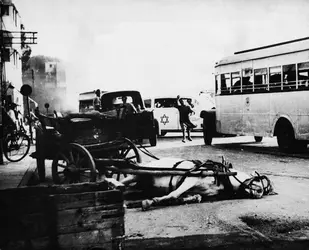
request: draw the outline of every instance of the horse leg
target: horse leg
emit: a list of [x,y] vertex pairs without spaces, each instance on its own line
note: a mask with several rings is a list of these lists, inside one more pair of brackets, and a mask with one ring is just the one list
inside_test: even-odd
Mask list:
[[138,176],[136,175],[129,175],[122,180],[120,182],[126,186],[128,186],[130,184],[138,181]]
[[179,198],[180,196],[181,195],[193,187],[197,184],[198,180],[196,177],[187,177],[185,180],[178,188],[167,195],[160,197],[155,197],[151,200],[146,200],[142,201],[142,208],[144,211],[148,209],[153,205],[159,205],[159,204],[168,200],[175,200]]

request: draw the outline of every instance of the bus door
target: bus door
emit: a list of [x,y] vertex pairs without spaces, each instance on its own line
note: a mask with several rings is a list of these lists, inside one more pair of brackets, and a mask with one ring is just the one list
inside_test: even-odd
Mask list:
[[179,112],[177,108],[175,108],[176,103],[176,99],[174,98],[158,98],[154,100],[154,116],[157,120],[159,124],[159,130],[178,130],[180,129],[179,118]]

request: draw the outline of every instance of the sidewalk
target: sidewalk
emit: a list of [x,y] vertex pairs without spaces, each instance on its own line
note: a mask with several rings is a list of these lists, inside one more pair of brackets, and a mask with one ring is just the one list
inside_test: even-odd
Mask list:
[[26,186],[36,168],[36,163],[35,159],[34,159],[29,156],[34,149],[34,146],[32,146],[29,153],[24,159],[19,162],[11,162],[7,161],[4,156],[4,164],[0,166],[0,190],[11,188],[15,188],[23,186]]

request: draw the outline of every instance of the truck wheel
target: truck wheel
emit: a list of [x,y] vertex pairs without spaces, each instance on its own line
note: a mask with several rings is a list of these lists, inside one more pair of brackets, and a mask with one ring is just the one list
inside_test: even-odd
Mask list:
[[157,144],[157,138],[156,134],[154,135],[153,136],[149,138],[150,145],[152,146],[156,146]]
[[261,142],[263,138],[262,136],[254,136],[255,141],[257,142]]
[[204,118],[203,125],[203,136],[205,145],[211,145],[213,137],[213,134],[211,130],[206,124],[205,120]]

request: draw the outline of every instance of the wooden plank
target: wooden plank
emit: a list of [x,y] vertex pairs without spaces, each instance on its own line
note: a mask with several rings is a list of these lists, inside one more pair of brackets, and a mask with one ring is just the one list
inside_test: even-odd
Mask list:
[[36,213],[34,214],[30,214],[25,216],[17,214],[14,216],[12,215],[5,220],[1,220],[0,233],[1,237],[0,238],[0,246],[7,240],[30,239],[36,237],[42,237],[47,235],[49,231],[50,223],[48,219],[48,214],[40,213]]
[[23,215],[16,214],[15,216],[11,215],[7,220],[2,220],[0,227],[0,232],[1,238],[14,240],[21,239],[31,239],[37,237],[42,237],[48,235],[51,227],[56,228],[56,234],[77,232],[86,231],[97,229],[107,229],[116,225],[123,228],[124,222],[124,212],[123,203],[115,205],[113,209],[106,209],[105,205],[102,209],[96,207],[92,208],[75,209],[59,211],[56,216],[56,220],[49,218],[53,215],[46,212]]
[[[38,187],[32,187],[20,188],[3,192],[4,196],[0,196],[0,248],[5,247],[7,242],[12,245],[12,249],[37,249],[32,247],[35,242],[42,242],[35,239],[47,239],[43,245],[56,249],[52,246],[63,246],[69,249],[77,247],[76,249],[82,248],[86,249],[92,246],[100,246],[107,241],[112,242],[114,237],[122,236],[124,233],[124,218],[123,195],[119,190],[100,191],[102,187],[106,187],[107,183],[88,183],[66,186]],[[108,243],[109,248],[113,243]],[[46,247],[41,247],[41,249],[46,249]]]
[[[123,201],[122,193],[117,190],[110,190],[108,191],[92,192],[88,192],[76,194],[77,193],[69,194],[58,195],[51,195],[51,197],[56,197],[54,202],[58,202],[59,206],[59,209],[64,208],[83,207],[89,206],[90,208],[96,204],[97,206],[106,204],[110,204],[118,203]],[[13,196],[9,197],[0,197],[0,217],[18,213],[21,214],[35,213],[45,208],[49,198],[45,195],[36,195],[32,194],[34,195],[17,198]]]
[[64,194],[50,195],[50,198],[53,199],[52,203],[57,205],[56,209],[58,210],[62,210],[76,208],[91,207],[98,206],[102,206],[117,203],[123,202],[123,195],[120,191],[116,190],[110,190],[112,191],[92,192],[72,194]]
[[57,225],[57,235],[73,233],[85,232],[97,230],[107,231],[111,229],[113,229],[120,233],[116,236],[124,235],[124,222],[123,217],[115,217],[113,218],[106,218],[100,221],[84,221],[80,220],[74,224],[68,225],[62,226],[64,225]]
[[89,183],[81,183],[65,185],[42,186],[35,186],[27,187],[13,188],[2,190],[0,190],[0,200],[3,199],[12,199],[13,196],[16,200],[17,199],[28,196],[40,196],[50,194],[68,194],[84,192],[103,191],[107,191],[108,189],[108,185],[106,182],[102,181],[101,182]]

